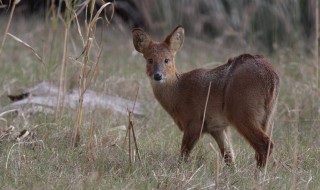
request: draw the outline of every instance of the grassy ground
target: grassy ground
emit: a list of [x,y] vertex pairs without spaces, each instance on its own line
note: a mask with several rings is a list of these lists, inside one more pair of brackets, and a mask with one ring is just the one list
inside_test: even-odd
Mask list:
[[[129,30],[122,33],[117,27],[106,27],[102,38],[103,50],[99,64],[99,71],[96,80],[92,82],[90,89],[100,92],[133,100],[139,87],[138,101],[142,103],[145,109],[145,117],[134,118],[134,125],[142,161],[136,160],[131,167],[129,164],[127,144],[124,144],[126,131],[120,126],[127,125],[128,116],[118,115],[102,110],[96,110],[84,115],[81,131],[80,147],[70,148],[71,136],[76,120],[76,111],[67,109],[57,118],[49,114],[38,114],[19,116],[10,122],[19,130],[26,128],[33,131],[32,144],[17,144],[13,139],[0,142],[0,188],[31,189],[213,189],[318,189],[320,185],[320,162],[319,93],[314,86],[312,59],[302,51],[286,49],[268,56],[281,76],[281,90],[273,133],[275,149],[266,170],[261,172],[255,169],[254,152],[247,142],[233,130],[233,141],[237,168],[233,170],[225,166],[217,152],[218,148],[212,138],[204,136],[194,149],[190,162],[178,164],[179,151],[182,134],[154,98],[145,72],[143,56],[135,54]],[[51,25],[35,18],[31,21],[16,17],[13,21],[9,32],[29,43],[44,58],[44,67],[30,50],[8,37],[0,58],[0,107],[8,104],[7,93],[23,87],[29,87],[46,79],[59,84],[60,67],[63,51],[63,27],[58,27],[57,31],[52,31]],[[184,48],[178,53],[176,62],[179,70],[184,71],[200,66],[213,67],[224,62],[230,56],[246,51],[257,53],[257,51],[249,48],[245,50],[230,49],[186,37]],[[78,75],[82,66],[72,60],[81,55],[82,45],[75,25],[71,25],[67,66],[67,90],[78,86]],[[93,46],[91,55],[93,60],[97,54],[97,46]],[[0,26],[5,26],[7,18],[1,17]],[[1,122],[1,129],[6,126]]]

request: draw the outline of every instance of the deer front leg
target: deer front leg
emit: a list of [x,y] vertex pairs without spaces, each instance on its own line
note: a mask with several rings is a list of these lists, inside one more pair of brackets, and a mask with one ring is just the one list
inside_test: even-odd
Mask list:
[[[194,146],[199,139],[200,137],[200,129],[198,130],[189,130],[193,128],[188,128],[188,129],[184,131],[181,147],[181,158],[186,161],[188,158]],[[195,125],[193,129],[198,128]]]

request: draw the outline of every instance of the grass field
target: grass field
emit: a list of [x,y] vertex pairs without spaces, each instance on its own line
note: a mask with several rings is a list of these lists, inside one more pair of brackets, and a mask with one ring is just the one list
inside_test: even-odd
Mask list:
[[[186,37],[184,46],[177,56],[176,61],[179,72],[184,72],[196,67],[212,68],[225,62],[227,58],[245,52],[265,54],[271,61],[281,77],[281,90],[273,129],[274,151],[268,162],[266,170],[258,171],[255,166],[254,152],[247,142],[233,129],[233,142],[236,159],[236,169],[227,168],[217,152],[218,148],[211,137],[205,135],[196,146],[188,163],[178,163],[180,145],[182,134],[154,98],[145,71],[145,62],[141,55],[134,52],[130,31],[111,26],[97,26],[96,41],[104,45],[98,66],[98,72],[94,74],[96,79],[91,81],[90,90],[133,100],[139,88],[137,101],[144,106],[144,116],[134,118],[134,126],[140,153],[141,161],[136,159],[130,166],[127,141],[125,141],[126,130],[122,126],[128,126],[128,116],[97,109],[83,115],[79,146],[75,148],[70,146],[77,115],[76,110],[66,109],[57,115],[41,113],[14,117],[9,123],[19,131],[27,129],[33,132],[32,138],[19,143],[14,139],[6,139],[0,142],[0,189],[215,189],[320,189],[320,130],[319,126],[320,112],[319,90],[314,84],[314,69],[312,57],[303,51],[284,48],[271,55],[256,49],[252,46],[245,49],[228,48],[212,43]],[[0,57],[0,107],[10,104],[7,94],[25,87],[29,87],[42,81],[52,81],[59,85],[64,41],[64,28],[60,24],[55,31],[50,22],[44,22],[36,18],[27,18],[18,17],[13,19],[9,32],[18,37],[33,47],[42,58],[44,63],[38,60],[32,51],[8,36]],[[70,26],[69,32],[66,74],[66,89],[78,88],[79,78],[82,64],[74,61],[83,52],[83,46],[76,24]],[[99,55],[99,44],[94,42],[90,51],[90,67]],[[0,17],[1,32],[8,21],[6,17]],[[0,122],[0,129],[5,129],[6,122]],[[103,37],[99,35],[103,27]]]

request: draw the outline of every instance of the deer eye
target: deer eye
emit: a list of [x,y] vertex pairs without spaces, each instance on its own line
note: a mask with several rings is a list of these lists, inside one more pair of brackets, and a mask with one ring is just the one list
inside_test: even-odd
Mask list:
[[165,59],[164,63],[165,62],[167,65],[169,63],[169,59]]
[[153,59],[148,59],[147,62],[149,64],[153,64]]

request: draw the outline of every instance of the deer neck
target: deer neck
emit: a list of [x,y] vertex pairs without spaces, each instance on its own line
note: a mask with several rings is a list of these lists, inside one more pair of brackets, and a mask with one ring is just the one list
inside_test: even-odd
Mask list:
[[181,74],[180,74],[176,71],[173,76],[171,76],[164,81],[162,82],[155,81],[152,79],[151,78],[151,83],[153,90],[154,94],[156,98],[163,107],[169,112],[177,106],[173,103],[177,102],[176,100],[178,97],[178,92],[177,94],[178,89],[179,79]]

